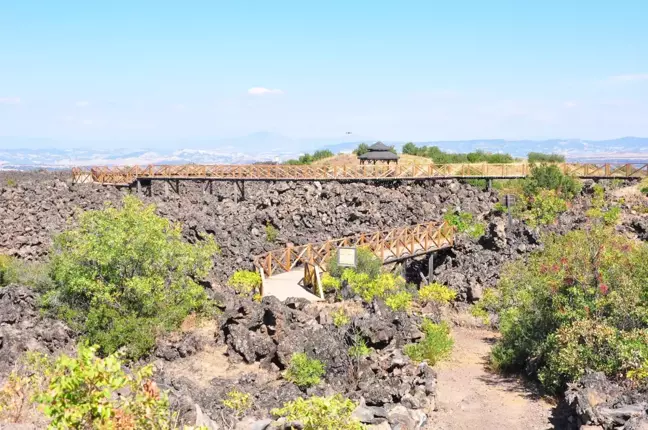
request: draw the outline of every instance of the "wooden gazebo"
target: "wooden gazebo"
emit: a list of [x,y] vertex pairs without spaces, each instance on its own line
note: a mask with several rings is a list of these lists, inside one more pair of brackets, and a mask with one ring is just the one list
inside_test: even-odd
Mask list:
[[391,151],[393,149],[385,145],[381,142],[377,142],[369,147],[369,152],[358,156],[359,161],[360,159],[360,164],[371,163],[375,164],[378,162],[384,162],[388,164],[392,162],[398,163],[398,155]]

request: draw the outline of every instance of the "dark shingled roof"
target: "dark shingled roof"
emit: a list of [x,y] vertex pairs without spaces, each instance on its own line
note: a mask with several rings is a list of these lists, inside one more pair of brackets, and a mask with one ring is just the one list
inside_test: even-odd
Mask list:
[[370,152],[371,151],[390,151],[391,148],[385,145],[381,142],[376,142],[376,143],[372,145],[368,148]]
[[398,160],[398,156],[395,154],[387,150],[388,151],[371,151],[359,156],[358,158],[364,160]]

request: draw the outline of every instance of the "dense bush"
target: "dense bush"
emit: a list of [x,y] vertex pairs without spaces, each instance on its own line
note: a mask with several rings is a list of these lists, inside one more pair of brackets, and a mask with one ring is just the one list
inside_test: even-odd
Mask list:
[[553,164],[541,164],[532,166],[531,174],[523,181],[523,191],[526,196],[535,196],[542,190],[554,190],[562,199],[571,199],[582,190],[582,184],[578,179],[568,175],[563,174],[559,167]]
[[619,220],[621,213],[620,207],[607,203],[605,199],[605,189],[600,185],[596,183],[593,187],[593,196],[591,202],[591,206],[586,215],[594,220],[602,222],[606,225],[615,225]]
[[235,387],[226,394],[226,399],[222,402],[224,406],[231,410],[238,418],[242,417],[252,406],[252,398],[250,394],[239,391]]
[[299,398],[293,401],[285,403],[282,408],[273,409],[271,412],[275,417],[283,417],[289,422],[297,421],[303,425],[303,430],[361,430],[365,428],[358,420],[352,417],[352,413],[356,409],[357,405],[352,401],[343,397],[339,394],[329,397],[322,397],[314,396],[307,399]]
[[454,343],[450,335],[449,327],[445,323],[437,324],[427,319],[424,320],[421,328],[424,334],[424,338],[417,343],[409,344],[404,347],[404,353],[414,361],[421,362],[425,361],[431,366],[435,364],[439,361],[449,356]]
[[396,312],[409,311],[412,306],[412,294],[407,291],[402,290],[394,293],[388,296],[385,300],[386,305],[391,309]]
[[542,189],[534,196],[528,198],[527,207],[522,216],[530,226],[534,227],[540,225],[544,225],[553,223],[559,215],[567,210],[567,202],[563,199],[559,197],[555,191]]
[[342,275],[342,279],[347,282],[352,291],[361,297],[365,302],[370,302],[375,298],[385,299],[389,296],[396,293],[404,287],[406,283],[402,277],[394,275],[390,273],[383,273],[373,278],[365,273],[358,273],[351,269],[346,269]]
[[447,212],[444,216],[444,220],[449,224],[455,227],[458,233],[465,233],[474,238],[479,238],[485,234],[485,224],[480,222],[475,221],[472,214],[468,212]]
[[[356,248],[357,256],[356,266],[353,270],[358,273],[366,274],[371,278],[375,278],[380,274],[382,266],[382,261],[370,249],[363,247]],[[327,270],[330,275],[336,278],[341,278],[346,268],[338,266],[337,257],[337,252],[333,252],[327,263]]]
[[228,285],[234,289],[238,294],[248,295],[258,290],[262,282],[261,275],[255,271],[241,270],[237,270],[228,280]]
[[154,206],[145,206],[137,199],[131,196],[124,198],[123,207],[119,209],[109,206],[102,210],[83,212],[78,219],[78,226],[56,237],[52,258],[52,272],[55,285],[45,294],[44,301],[46,306],[84,335],[91,343],[99,345],[101,353],[110,354],[123,347],[129,358],[138,359],[154,346],[156,334],[177,328],[191,312],[205,313],[210,311],[210,303],[204,290],[195,280],[206,277],[212,265],[212,257],[218,249],[212,238],[208,237],[194,245],[182,241],[181,227],[156,215]]
[[267,241],[272,243],[276,241],[277,238],[279,233],[279,230],[269,223],[267,223],[265,228],[266,238]]
[[322,275],[321,279],[322,287],[325,292],[333,292],[338,290],[341,286],[341,282],[339,278],[332,277],[330,273],[327,272]]
[[431,283],[420,288],[418,295],[419,301],[423,303],[435,302],[440,303],[449,303],[453,301],[456,297],[456,292],[453,290],[441,284],[437,283]]
[[350,318],[347,314],[343,308],[339,308],[332,312],[333,324],[337,327],[341,327],[350,323]]
[[512,156],[508,154],[489,153],[479,150],[468,153],[451,153],[445,152],[436,146],[423,146],[419,147],[410,142],[404,145],[402,149],[403,154],[407,154],[424,157],[431,158],[434,163],[442,164],[455,163],[494,163],[498,164],[505,163],[512,163],[514,160]]
[[362,143],[358,145],[358,146],[354,151],[353,149],[353,154],[357,155],[358,156],[366,154],[368,151],[369,153],[369,145],[365,143]]
[[39,291],[44,291],[52,286],[52,281],[49,274],[49,266],[45,263],[20,260],[16,258],[4,255],[0,255],[0,287],[12,284],[17,284],[34,288]]
[[319,360],[310,358],[304,353],[294,353],[291,357],[290,363],[285,375],[285,379],[294,383],[301,388],[307,388],[319,384],[322,376],[325,374],[324,364]]
[[533,152],[529,152],[527,157],[528,163],[565,163],[565,156],[557,154],[549,154]]
[[[133,429],[168,430],[175,429],[176,415],[170,411],[167,395],[159,390],[151,378],[153,372],[151,366],[146,366],[127,373],[122,368],[122,363],[116,355],[111,355],[103,359],[96,357],[96,347],[88,347],[81,344],[75,357],[63,355],[54,361],[47,356],[33,353],[27,356],[27,365],[12,373],[7,384],[0,392],[0,418],[11,412],[14,423],[22,411],[16,409],[16,398],[24,400],[20,407],[36,410],[35,405],[42,405],[40,412],[46,416],[39,420],[32,416],[31,421],[49,421],[49,429],[73,428],[77,429]],[[7,403],[3,393],[12,392],[11,403]]]
[[536,375],[549,391],[560,391],[566,383],[577,379],[588,368],[614,376],[641,377],[648,367],[648,246],[625,238],[601,227],[597,227],[589,231],[573,231],[563,236],[546,237],[544,250],[532,255],[528,260],[511,263],[502,274],[493,308],[499,315],[499,324],[502,338],[491,354],[496,367],[507,370],[525,370]]

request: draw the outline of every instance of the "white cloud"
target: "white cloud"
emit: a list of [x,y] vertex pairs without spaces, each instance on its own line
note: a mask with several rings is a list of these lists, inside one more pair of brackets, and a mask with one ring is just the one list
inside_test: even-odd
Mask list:
[[278,94],[283,94],[283,91],[279,89],[272,89],[261,87],[253,87],[248,90],[248,94],[253,95],[260,95],[275,94],[280,95]]
[[78,101],[74,104],[78,107],[86,107],[90,105],[90,102],[86,101]]
[[644,81],[648,80],[648,73],[641,73],[637,74],[628,74],[618,75],[610,77],[610,80],[614,82],[631,82]]
[[577,103],[574,101],[567,101],[563,104],[565,108],[573,108],[577,106]]
[[90,125],[94,124],[94,121],[92,120],[84,120],[83,119],[82,124],[86,125]]
[[177,111],[183,111],[187,108],[185,104],[175,104],[177,105],[173,105],[173,109]]
[[0,104],[13,104],[11,105],[20,104],[21,102],[21,98],[17,97],[0,97]]

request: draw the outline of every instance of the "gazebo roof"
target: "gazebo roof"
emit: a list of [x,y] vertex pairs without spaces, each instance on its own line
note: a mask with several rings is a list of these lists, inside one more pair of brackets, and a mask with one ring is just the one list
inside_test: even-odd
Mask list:
[[391,148],[385,145],[381,142],[380,141],[368,147],[369,151],[390,151]]
[[398,160],[398,156],[388,150],[384,151],[380,150],[378,151],[371,151],[361,155],[357,157],[362,160]]

